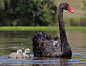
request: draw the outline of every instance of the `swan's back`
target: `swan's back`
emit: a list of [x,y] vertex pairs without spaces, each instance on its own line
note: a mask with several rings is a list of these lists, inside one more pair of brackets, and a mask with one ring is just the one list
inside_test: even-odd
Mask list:
[[12,53],[7,57],[11,59],[16,59],[16,57],[17,53],[15,52],[13,53]]
[[[58,57],[62,55],[61,50],[61,44],[59,43],[61,43],[59,38],[58,37],[54,37],[54,39],[50,34],[49,36],[47,35],[42,32],[38,33],[35,33],[32,40],[33,42],[33,48],[34,56],[39,56],[43,57],[41,56],[46,57]],[[57,41],[57,44],[55,44],[56,42],[54,41]]]

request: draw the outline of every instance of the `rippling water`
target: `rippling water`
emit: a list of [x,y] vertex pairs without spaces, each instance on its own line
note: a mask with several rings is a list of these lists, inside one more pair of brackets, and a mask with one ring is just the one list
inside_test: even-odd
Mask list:
[[[70,59],[64,58],[66,59],[62,58],[52,58],[38,57],[34,57],[32,50],[32,44],[31,40],[33,35],[35,32],[36,31],[0,31],[0,66],[5,65],[11,66],[12,65],[16,66],[17,65],[22,66],[20,65],[35,66],[86,66],[86,31],[84,30],[67,30],[66,33],[67,33],[68,41],[71,47],[73,53],[72,54],[72,58]],[[18,51],[16,50],[18,49],[22,49],[24,51],[25,48],[30,48],[31,50],[31,58],[29,59],[25,58],[27,59],[9,59],[8,56],[10,53]],[[55,36],[58,35],[59,37],[59,32],[57,31],[43,31],[49,35]]]

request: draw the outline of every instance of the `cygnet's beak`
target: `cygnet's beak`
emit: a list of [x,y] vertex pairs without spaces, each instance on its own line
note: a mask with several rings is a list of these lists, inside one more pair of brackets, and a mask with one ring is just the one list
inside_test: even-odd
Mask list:
[[31,54],[31,52],[28,53]]
[[21,55],[23,54],[21,53],[20,53]]

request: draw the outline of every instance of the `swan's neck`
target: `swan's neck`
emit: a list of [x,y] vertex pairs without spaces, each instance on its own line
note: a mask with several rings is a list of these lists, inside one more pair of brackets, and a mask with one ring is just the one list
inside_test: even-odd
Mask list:
[[67,39],[67,38],[64,25],[63,18],[63,9],[59,8],[58,11],[58,16],[59,24],[60,36],[62,46],[62,50],[65,50],[63,49],[68,47],[66,46],[69,46]]

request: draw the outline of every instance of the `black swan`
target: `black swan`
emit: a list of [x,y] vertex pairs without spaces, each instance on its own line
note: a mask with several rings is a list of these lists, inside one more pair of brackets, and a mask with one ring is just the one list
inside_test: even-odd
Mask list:
[[67,40],[67,38],[64,25],[63,18],[63,11],[64,9],[70,11],[72,14],[73,12],[67,3],[62,3],[59,5],[58,14],[59,26],[60,34],[60,38],[56,37],[53,38],[50,34],[49,36],[42,32],[38,33],[36,32],[33,36],[32,40],[33,44],[33,52],[35,57],[52,57],[67,58],[71,58],[72,54],[72,53],[71,49]]

